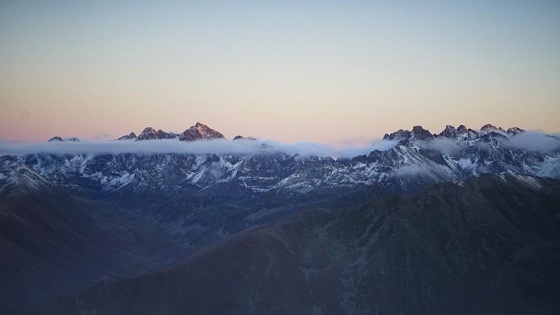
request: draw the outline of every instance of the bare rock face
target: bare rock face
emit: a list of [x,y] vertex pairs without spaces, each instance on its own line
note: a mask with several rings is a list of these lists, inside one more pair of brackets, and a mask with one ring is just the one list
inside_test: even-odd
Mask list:
[[457,134],[463,134],[467,133],[469,129],[467,129],[465,125],[460,125],[457,129]]
[[157,139],[157,133],[155,129],[151,127],[146,127],[140,134],[137,139],[138,140],[146,140]]
[[436,136],[441,137],[457,139],[463,139],[467,140],[471,139],[477,139],[479,136],[477,132],[471,129],[466,127],[465,125],[461,125],[456,128],[455,127],[451,125],[447,125],[445,129],[438,135]]
[[407,145],[416,141],[427,141],[437,138],[447,138],[459,140],[473,140],[492,141],[492,139],[498,139],[501,141],[509,141],[509,136],[514,136],[525,131],[521,128],[515,127],[508,128],[507,131],[500,127],[497,127],[491,124],[486,124],[478,132],[463,125],[456,128],[451,125],[446,125],[445,129],[438,134],[433,134],[429,131],[418,125],[413,127],[412,131],[400,129],[398,131],[384,135],[383,140],[398,141],[400,145]]
[[[454,126],[450,125],[445,126],[447,127],[438,135],[441,136],[451,138],[456,138],[457,136],[458,131],[457,130]],[[465,127],[462,125],[461,125],[461,126]]]
[[171,132],[166,132],[161,129],[157,130],[151,127],[147,127],[137,136],[133,132],[128,135],[123,136],[117,139],[119,140],[130,140],[134,139],[139,141],[142,140],[173,139],[177,139],[183,141],[209,140],[212,139],[225,139],[225,137],[219,132],[201,123],[197,122],[195,125],[189,128],[182,133],[178,134]]
[[48,140],[48,142],[61,142],[64,140],[61,137],[57,136],[55,136]]
[[501,132],[505,133],[506,131],[500,127],[497,127],[491,124],[487,124],[483,126],[482,126],[480,130],[484,132]]
[[410,136],[410,131],[401,129],[399,129],[399,130],[390,134],[385,134],[383,138],[383,140],[394,140],[399,141],[408,139]]
[[177,138],[177,134],[172,133],[163,131],[161,129],[156,131],[154,128],[150,127],[146,127],[140,134],[137,138],[137,140],[145,140],[166,139],[170,139]]
[[62,138],[58,136],[55,136],[48,140],[48,142],[78,142],[80,141],[79,138],[75,137],[72,137]]
[[414,126],[412,131],[412,135],[413,135],[415,139],[422,140],[426,140],[433,139],[434,137],[429,131],[425,129],[421,126]]
[[133,132],[130,133],[130,134],[119,137],[117,140],[135,140],[137,139],[137,135]]
[[518,127],[512,127],[507,129],[507,134],[513,135],[517,135],[517,134],[525,132],[525,130]]
[[435,137],[427,130],[420,126],[414,126],[411,131],[400,129],[397,131],[390,134],[385,134],[382,140],[387,140],[398,141],[403,144],[407,143],[414,140],[429,140]]
[[253,141],[257,139],[253,137],[246,137],[239,135],[237,136],[235,136],[233,140],[251,140]]
[[214,139],[225,139],[225,137],[219,132],[201,123],[197,122],[196,124],[183,132],[179,136],[179,140],[184,141],[209,140]]

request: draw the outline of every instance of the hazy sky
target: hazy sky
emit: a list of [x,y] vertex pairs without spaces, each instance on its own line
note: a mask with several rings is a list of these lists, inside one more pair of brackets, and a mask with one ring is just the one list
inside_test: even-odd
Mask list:
[[230,137],[241,134],[287,142],[304,141],[334,143],[350,139],[361,140],[381,137],[384,133],[420,124],[434,132],[440,132],[446,124],[465,124],[476,129],[488,122],[505,127],[516,126],[553,132],[560,131],[560,1],[191,1],[0,1],[0,140],[44,141],[55,135],[94,138],[113,138],[148,126],[178,133],[200,121]]

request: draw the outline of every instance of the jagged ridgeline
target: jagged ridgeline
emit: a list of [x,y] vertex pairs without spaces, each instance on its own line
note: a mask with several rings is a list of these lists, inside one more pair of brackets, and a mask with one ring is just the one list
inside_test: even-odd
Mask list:
[[163,131],[160,129],[156,131],[153,127],[147,127],[137,136],[133,131],[128,135],[123,136],[118,138],[118,140],[139,140],[172,139],[177,139],[183,141],[190,141],[216,139],[223,139],[225,138],[220,132],[216,131],[201,123],[197,122],[195,125],[187,129],[183,132],[178,134],[176,133]]
[[206,142],[229,143],[222,134],[199,122],[179,134],[146,127],[138,136],[133,132],[114,141],[117,146],[161,144],[157,152],[79,152],[85,142],[75,138],[55,137],[34,152],[7,153],[0,156],[0,250],[3,258],[0,262],[0,313],[59,313],[96,312],[100,314],[145,313],[192,313],[319,314],[453,313],[553,313],[558,310],[559,291],[553,284],[558,280],[559,218],[560,140],[553,136],[487,125],[478,130],[449,126],[436,135],[419,126],[387,134],[368,154],[349,157],[335,157],[294,152],[276,144],[238,135],[232,142],[252,150],[199,154],[162,151],[161,145],[177,143],[186,146]]

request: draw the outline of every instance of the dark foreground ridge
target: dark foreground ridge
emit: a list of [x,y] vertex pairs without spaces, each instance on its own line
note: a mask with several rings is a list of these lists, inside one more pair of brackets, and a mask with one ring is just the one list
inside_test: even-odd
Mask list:
[[269,227],[246,233],[200,253],[177,268],[126,280],[104,283],[74,297],[59,299],[31,310],[34,314],[262,314],[557,314],[560,310],[559,266],[560,262],[560,181],[508,176],[485,175],[456,184],[443,183],[411,196],[396,196],[383,198],[356,209],[346,209],[339,211],[311,210]]

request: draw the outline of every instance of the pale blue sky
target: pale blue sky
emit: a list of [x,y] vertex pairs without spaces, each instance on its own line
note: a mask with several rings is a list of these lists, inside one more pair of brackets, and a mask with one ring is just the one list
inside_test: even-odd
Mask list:
[[305,1],[206,1],[186,3],[181,1],[2,1],[0,5],[0,138],[11,140],[42,140],[51,136],[114,137],[149,126],[179,132],[200,120],[230,137],[242,134],[288,141],[335,142],[344,139],[381,137],[383,133],[420,124],[437,133],[448,123],[457,125],[463,123],[475,128],[489,122],[507,127],[515,125],[531,129],[560,131],[560,1]]

